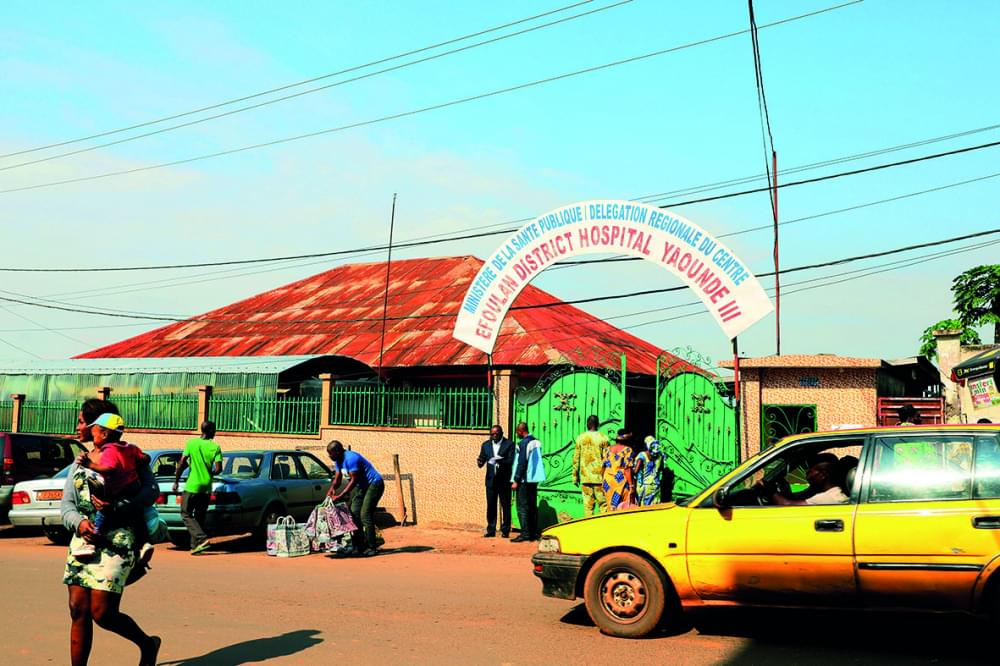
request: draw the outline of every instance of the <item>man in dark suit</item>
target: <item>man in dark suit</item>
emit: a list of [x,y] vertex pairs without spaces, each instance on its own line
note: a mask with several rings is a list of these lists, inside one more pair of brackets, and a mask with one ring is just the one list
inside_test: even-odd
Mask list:
[[497,505],[499,501],[502,517],[500,527],[501,536],[508,539],[511,525],[511,488],[510,484],[515,448],[513,443],[504,436],[501,426],[495,424],[491,429],[489,439],[483,442],[477,461],[479,468],[486,466],[485,480],[487,507],[487,525],[483,535],[485,538],[496,537]]

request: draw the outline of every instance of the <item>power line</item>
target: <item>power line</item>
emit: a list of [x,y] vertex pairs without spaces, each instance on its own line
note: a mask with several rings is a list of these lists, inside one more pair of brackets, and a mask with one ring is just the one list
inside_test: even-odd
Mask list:
[[[885,204],[978,182],[1000,177],[1000,171],[990,174],[904,194],[823,212],[808,215],[779,222],[779,226],[789,225]],[[599,259],[565,260],[554,264],[558,266],[565,266],[584,265],[596,263],[610,263],[640,261],[642,258],[625,255],[619,255],[614,257]],[[741,229],[736,231],[720,234],[716,237],[720,239],[764,230],[771,230],[773,225],[769,224]]]
[[[1000,128],[1000,123],[962,131],[864,152],[847,155],[779,170],[778,174],[783,176],[847,162],[860,160],[931,144],[991,131]],[[735,185],[741,185],[767,178],[767,174],[756,174],[756,175],[734,178],[702,185],[689,187],[671,191],[633,197],[633,199],[647,203],[654,203],[665,198],[689,195],[716,190]]]
[[[0,301],[69,312],[119,318],[138,319],[191,323],[210,323],[264,325],[291,325],[349,323],[381,321],[380,317],[351,318],[347,319],[265,320],[211,319],[196,317],[167,317],[144,315],[133,315],[95,310],[67,307],[0,296]],[[987,236],[1000,233],[1000,228],[988,230],[876,252],[820,262],[781,270],[781,274],[786,274],[845,264],[875,258]],[[514,306],[509,310],[529,310],[606,301],[672,292],[687,289],[687,284],[673,287],[638,291],[532,305]],[[455,317],[455,313],[434,313],[427,314],[386,317],[388,321],[416,320]],[[773,276],[774,272],[756,273],[757,278]],[[274,314],[285,310],[272,311],[259,311],[254,314]]]
[[[874,268],[882,268],[879,266],[866,268],[861,270],[870,272],[843,279],[803,288],[787,291],[786,295],[832,286],[877,274],[903,269],[929,261],[979,249],[995,245],[1000,241],[991,242],[978,244],[961,249],[921,257],[903,262],[893,262],[885,265],[901,264],[894,267],[880,270],[870,270]],[[663,323],[694,316],[698,316],[709,313],[707,309],[699,311],[662,319],[647,321],[621,328],[631,329],[654,324]],[[791,283],[786,286],[792,286],[837,276],[825,276],[817,279]],[[860,271],[850,271],[843,274],[862,272]],[[686,304],[689,305],[702,304],[699,302]]]
[[[372,246],[364,248],[307,254],[252,259],[180,264],[136,266],[126,267],[63,268],[32,268],[0,267],[0,272],[107,272],[173,269],[260,263],[326,257],[343,256],[364,252],[386,250],[387,246]],[[778,189],[793,187],[883,170],[995,147],[1000,145],[1000,141],[996,141],[898,161],[806,179],[779,184]],[[414,241],[397,244],[396,248],[413,247],[455,241],[479,238],[512,233],[517,228],[512,228],[473,234],[468,234],[445,239]],[[704,198],[663,204],[660,208],[676,207],[760,193],[770,189],[765,187],[741,191]],[[511,223],[528,221],[535,218],[523,218]]]
[[[178,160],[129,169],[0,190],[0,194],[5,194],[102,179],[160,169],[249,151],[400,119],[523,90],[550,83],[592,73],[731,38],[744,34],[749,30],[740,30],[656,51],[496,90],[419,108],[330,128]],[[808,18],[857,4],[864,0],[852,0],[841,4],[775,21],[758,27],[768,28]]]
[[[826,281],[821,284],[785,292],[789,294],[831,286],[854,279],[858,279],[880,273],[910,267],[924,262],[972,251],[999,244],[1000,240],[987,241],[955,249],[943,251],[848,271],[790,283],[786,286],[796,286]],[[605,321],[702,305],[701,300],[664,307],[598,318]],[[628,330],[658,323],[662,323],[705,314],[709,311],[703,309],[697,312],[691,312],[667,318],[646,321],[618,327],[623,330]],[[510,337],[537,333],[550,330],[565,329],[562,324],[501,332],[498,337]],[[450,341],[436,344],[419,344],[421,348],[431,349],[442,348],[453,343]],[[562,342],[579,338],[583,335],[575,335],[567,337],[546,340],[550,343]],[[72,328],[115,328],[123,326],[148,325],[146,324],[128,324],[124,325]],[[399,352],[414,348],[394,346],[389,350]],[[856,277],[830,282],[831,279],[847,275],[856,275]],[[23,329],[1,330],[0,333],[13,332],[22,332]],[[466,352],[455,359],[470,358],[470,353]],[[478,355],[479,351],[471,354]]]
[[[81,154],[181,129],[263,107],[378,76],[435,60],[554,26],[631,3],[634,0],[621,0],[615,3],[504,35],[400,64],[355,76],[347,79],[297,92],[236,109],[215,114],[178,124],[99,144],[28,161],[0,167],[0,171],[10,170]],[[354,71],[369,66],[363,65],[344,71]]]
[[81,137],[0,155],[0,159],[69,145],[116,134],[213,110],[330,78],[357,71],[446,46],[559,13],[593,2],[595,0],[585,0],[545,12],[441,42],[333,72],[210,105],[144,122]]

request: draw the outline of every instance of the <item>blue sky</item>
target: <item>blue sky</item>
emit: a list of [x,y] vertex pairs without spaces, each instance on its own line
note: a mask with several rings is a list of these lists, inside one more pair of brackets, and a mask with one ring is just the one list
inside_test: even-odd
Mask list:
[[[743,35],[646,60],[416,116],[245,153],[114,178],[0,195],[6,265],[64,267],[210,261],[347,249],[385,242],[391,197],[398,192],[396,239],[472,230],[535,215],[580,199],[636,197],[760,173],[763,159],[749,38]],[[387,57],[560,7],[560,2],[471,3],[402,1],[390,3],[3,3],[0,7],[0,67],[6,92],[0,110],[0,152],[8,153],[150,120]],[[943,3],[867,0],[863,3],[759,32],[765,80],[780,167],[790,167],[997,124],[1000,5],[988,2]],[[412,110],[745,29],[748,22],[745,2],[673,3],[637,0],[609,10],[430,62],[219,120],[63,159],[0,171],[1,190],[166,162]],[[1000,244],[782,298],[782,351],[894,358],[915,353],[922,328],[950,315],[950,279],[970,266],[998,262]],[[781,238],[782,266],[797,266],[1000,227],[995,205],[1000,177],[895,202],[784,226]],[[213,274],[213,269],[124,274],[4,274],[2,290],[107,309],[193,315],[344,262],[331,260]],[[780,192],[780,218],[789,220],[999,172],[998,148]],[[9,304],[0,309],[0,358],[63,358],[156,326]],[[693,307],[629,315],[695,301],[688,292],[590,304],[587,309],[664,348],[691,346],[717,359],[729,355],[729,343],[707,314],[647,324],[701,309]],[[625,263],[548,271],[533,283],[566,300],[678,283],[651,264]],[[674,209],[716,235],[770,223],[766,193]],[[1000,130],[991,131],[795,175],[813,176],[997,140]],[[759,231],[725,239],[755,271],[770,271],[771,235]],[[399,251],[399,257],[492,253],[500,239],[484,239]],[[759,0],[755,5],[759,25],[837,3]],[[774,353],[771,316],[740,337],[741,350],[752,356]],[[787,283],[924,255],[927,251],[787,276]],[[60,152],[52,150],[0,159],[0,168]],[[582,5],[536,23],[614,4],[611,0]]]

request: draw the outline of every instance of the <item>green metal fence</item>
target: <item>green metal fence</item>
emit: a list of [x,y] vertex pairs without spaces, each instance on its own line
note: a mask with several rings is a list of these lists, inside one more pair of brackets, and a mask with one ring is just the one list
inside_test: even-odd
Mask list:
[[400,388],[388,386],[335,386],[331,389],[330,417],[331,423],[337,425],[376,426],[449,429],[487,429],[491,426],[492,392],[488,387],[422,387]]
[[209,419],[215,422],[218,432],[261,432],[281,434],[315,434],[319,432],[321,413],[321,399],[317,397],[290,397],[260,398],[251,395],[239,396],[224,396],[213,395],[208,402]]
[[78,401],[28,401],[23,402],[19,427],[20,432],[52,434],[71,434],[75,432],[80,405]]
[[13,401],[0,401],[0,431],[9,431],[12,425],[13,413]]
[[112,398],[119,409],[128,429],[197,430],[199,426],[198,421],[198,394],[173,394],[137,395],[113,395]]

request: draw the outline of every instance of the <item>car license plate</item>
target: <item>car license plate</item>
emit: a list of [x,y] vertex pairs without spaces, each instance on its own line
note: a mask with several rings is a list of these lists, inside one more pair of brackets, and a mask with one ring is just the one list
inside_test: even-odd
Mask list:
[[58,501],[62,500],[63,490],[45,490],[43,491],[37,491],[36,496],[39,501]]

